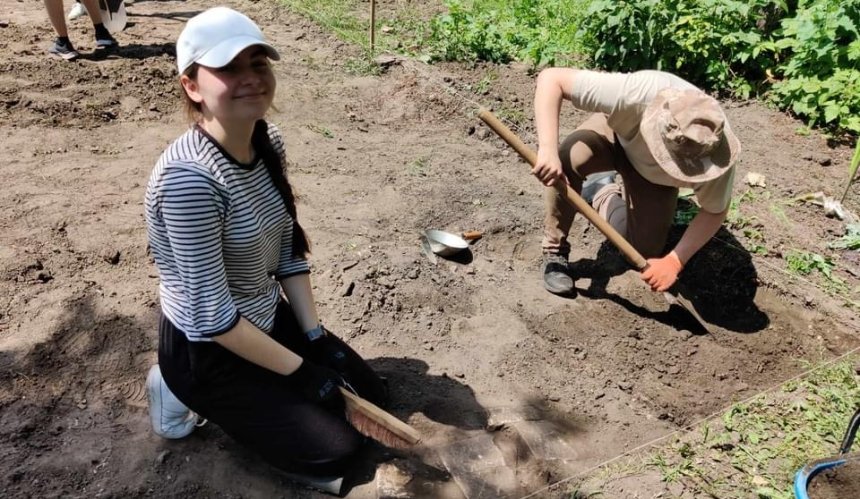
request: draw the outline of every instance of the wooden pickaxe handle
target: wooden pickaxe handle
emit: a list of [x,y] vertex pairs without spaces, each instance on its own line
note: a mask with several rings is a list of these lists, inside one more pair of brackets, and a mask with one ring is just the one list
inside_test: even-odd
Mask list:
[[[577,210],[583,214],[614,246],[618,248],[631,263],[640,271],[648,266],[646,259],[614,228],[605,220],[574,190],[565,182],[556,182],[555,186]],[[519,137],[500,121],[491,111],[485,109],[480,111],[478,116],[496,133],[521,155],[533,168],[538,158],[536,152],[524,143]]]

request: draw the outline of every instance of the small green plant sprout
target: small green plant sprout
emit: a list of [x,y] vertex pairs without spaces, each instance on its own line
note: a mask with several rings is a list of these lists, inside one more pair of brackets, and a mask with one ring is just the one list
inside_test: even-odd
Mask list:
[[845,234],[838,240],[828,244],[828,248],[834,249],[851,250],[860,250],[860,223],[856,224],[850,224],[846,226]]
[[833,270],[835,265],[830,257],[826,257],[816,253],[793,250],[786,255],[786,260],[789,271],[797,275],[808,275],[814,271],[818,272],[824,276],[827,284],[825,288],[828,292],[840,294],[847,292],[848,288],[844,280],[833,274]]
[[343,248],[347,251],[355,251],[358,247],[358,243],[352,240],[348,240],[342,244]]
[[488,93],[491,86],[498,78],[498,74],[494,71],[490,69],[484,76],[474,87],[474,91],[476,94],[485,95]]
[[407,174],[414,176],[427,176],[427,171],[429,164],[429,157],[425,156],[421,156],[408,165],[407,170]]
[[326,138],[332,139],[334,135],[331,130],[325,127],[317,125],[312,124],[308,124],[307,127],[308,129],[321,135]]
[[843,203],[849,191],[849,189],[854,180],[857,171],[860,164],[860,140],[858,140],[855,149],[851,162],[849,166],[849,174],[845,189],[840,200],[840,204]]
[[748,216],[742,213],[739,206],[746,201],[751,201],[755,199],[755,195],[750,189],[737,198],[733,198],[731,201],[728,213],[726,219],[729,225],[732,229],[741,230],[751,227],[760,226],[757,217],[753,216]]
[[500,107],[496,112],[497,116],[504,121],[512,124],[517,127],[523,127],[526,123],[527,119],[525,113],[520,109],[505,107]]
[[769,204],[769,211],[783,224],[787,226],[791,225],[791,221],[788,217],[785,211],[784,207],[784,203],[776,201]]
[[369,52],[359,57],[349,57],[344,64],[344,68],[347,73],[358,76],[379,76],[382,72],[382,67],[374,61],[369,53]]

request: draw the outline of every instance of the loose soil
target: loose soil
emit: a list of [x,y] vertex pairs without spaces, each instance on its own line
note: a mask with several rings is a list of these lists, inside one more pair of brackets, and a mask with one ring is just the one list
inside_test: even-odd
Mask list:
[[807,490],[810,499],[848,499],[860,497],[860,462],[848,460],[845,464],[827,470],[814,477]]
[[[343,336],[393,382],[393,412],[425,434],[424,446],[409,455],[375,451],[372,456],[428,482],[416,496],[456,497],[459,492],[436,450],[489,431],[523,494],[587,469],[702,418],[801,372],[805,361],[829,359],[859,345],[857,320],[814,274],[801,281],[786,274],[781,256],[793,248],[829,254],[825,244],[842,235],[842,222],[824,217],[820,207],[788,202],[805,192],[841,193],[851,150],[830,144],[818,134],[797,135],[798,122],[754,102],[725,102],[730,121],[745,147],[736,182],[740,222],[723,231],[690,262],[681,279],[714,332],[696,335],[688,319],[647,289],[594,229],[578,219],[571,234],[578,296],[566,299],[546,294],[539,279],[542,190],[519,159],[475,119],[476,103],[491,107],[533,144],[530,107],[534,77],[524,65],[428,65],[398,58],[379,77],[350,74],[347,63],[361,52],[293,13],[259,0],[139,1],[128,7],[130,26],[116,37],[123,46],[114,54],[93,53],[92,29],[84,19],[70,23],[70,37],[85,57],[71,64],[45,55],[53,35],[41,0],[18,0],[0,16],[0,148],[4,186],[0,193],[0,477],[6,497],[191,497],[317,497],[292,484],[209,424],[182,441],[164,441],[150,432],[143,384],[146,371],[156,361],[157,271],[147,254],[142,206],[144,186],[159,153],[188,126],[179,111],[173,43],[186,19],[212,5],[230,4],[257,20],[284,58],[275,65],[280,87],[272,117],[287,138],[291,179],[300,195],[299,214],[313,241],[313,282],[320,314],[328,327]],[[418,233],[425,228],[485,232],[464,256],[432,265],[420,253]],[[508,415],[552,425],[577,455],[537,457]],[[860,274],[855,251],[838,260],[836,275],[854,289]],[[372,466],[350,497],[376,497]],[[562,128],[568,132],[586,116],[565,106]],[[752,189],[743,182],[748,171],[764,174],[768,187]],[[767,248],[767,256],[753,256],[739,248],[754,242]],[[845,206],[860,212],[855,185]]]

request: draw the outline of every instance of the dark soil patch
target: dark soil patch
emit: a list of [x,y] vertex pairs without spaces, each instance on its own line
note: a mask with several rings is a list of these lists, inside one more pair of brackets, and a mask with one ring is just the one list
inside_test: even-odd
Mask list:
[[810,499],[851,499],[860,497],[860,462],[853,460],[848,460],[845,464],[823,471],[814,477],[811,483],[808,487],[808,494]]

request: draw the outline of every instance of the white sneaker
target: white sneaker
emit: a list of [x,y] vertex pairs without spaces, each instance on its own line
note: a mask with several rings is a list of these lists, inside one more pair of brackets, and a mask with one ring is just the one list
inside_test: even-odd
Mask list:
[[70,21],[81,17],[88,14],[86,9],[84,5],[80,2],[76,2],[70,10],[68,14],[68,18]]
[[147,390],[150,414],[153,431],[161,437],[169,439],[179,439],[187,436],[194,430],[199,417],[175,397],[163,381],[158,364],[151,367],[147,377]]

